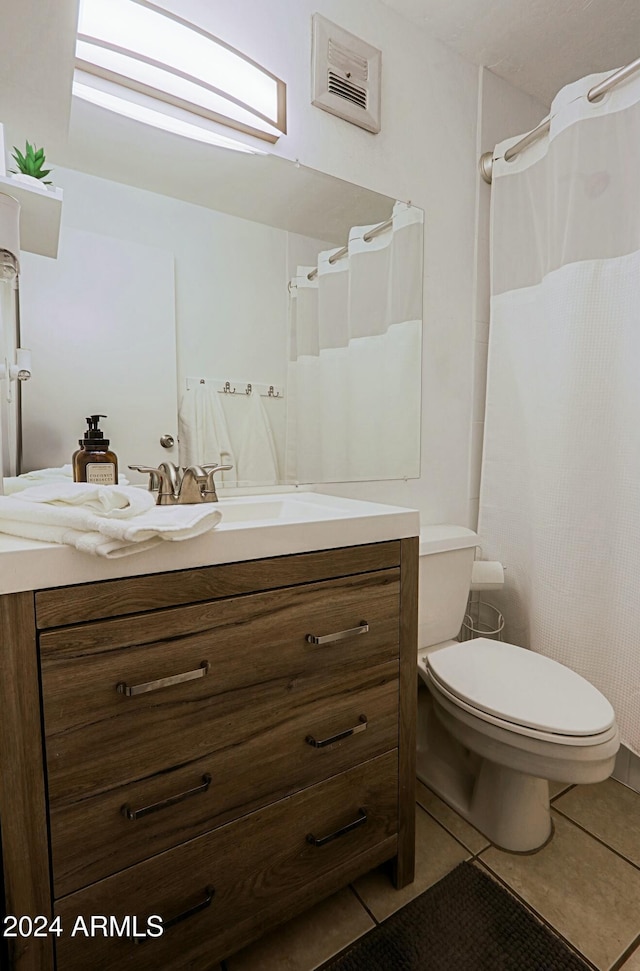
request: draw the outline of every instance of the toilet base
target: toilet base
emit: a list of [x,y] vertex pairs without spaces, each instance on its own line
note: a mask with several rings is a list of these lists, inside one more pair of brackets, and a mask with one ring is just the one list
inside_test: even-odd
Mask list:
[[418,763],[417,778],[430,788],[451,807],[499,848],[518,853],[531,853],[541,848],[549,841],[553,831],[550,810],[548,781],[506,768],[484,759],[480,763],[477,776],[466,799],[463,790],[452,791],[441,785],[436,773],[429,772],[429,767]]
[[485,759],[482,763],[473,793],[469,815],[475,821],[474,825],[499,847],[514,852],[531,852],[544,846],[552,834],[548,781],[495,764]]
[[548,780],[496,763],[470,750],[445,727],[446,712],[439,711],[439,718],[430,694],[424,685],[419,684],[418,718],[417,777],[496,846],[512,852],[526,853],[536,851],[546,844],[552,834]]

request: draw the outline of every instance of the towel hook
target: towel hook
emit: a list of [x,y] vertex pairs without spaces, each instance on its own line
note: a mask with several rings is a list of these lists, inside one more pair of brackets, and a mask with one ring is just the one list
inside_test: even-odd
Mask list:
[[236,392],[236,388],[231,389],[230,382],[226,381],[223,388],[223,392],[226,393],[235,394]]
[[245,391],[246,396],[247,395],[251,395],[252,393],[252,385],[251,383],[247,383]]
[[271,397],[279,397],[281,396],[279,391],[275,391],[274,386],[270,384],[268,391],[268,396]]

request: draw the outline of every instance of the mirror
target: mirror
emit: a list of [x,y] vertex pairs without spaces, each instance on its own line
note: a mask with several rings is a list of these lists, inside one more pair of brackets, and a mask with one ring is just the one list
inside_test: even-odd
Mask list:
[[[165,135],[113,116],[105,125],[106,112],[81,104],[67,154],[52,175],[65,192],[58,260],[23,253],[20,278],[22,342],[32,350],[33,377],[22,394],[24,470],[66,464],[83,432],[85,415],[106,414],[102,426],[128,478],[142,482],[126,465],[215,461],[230,448],[235,471],[222,479],[225,487],[419,476],[422,273],[422,212],[395,200],[271,155],[243,155],[206,145],[193,152],[193,166],[180,172],[175,152],[154,154],[154,139]],[[138,153],[124,153],[123,132],[138,143]],[[372,229],[391,220],[394,224],[367,239]],[[190,153],[172,135],[186,163]],[[141,155],[158,161],[153,167],[141,165]],[[162,436],[173,438],[173,447],[160,446]],[[333,259],[349,240],[349,254]]]

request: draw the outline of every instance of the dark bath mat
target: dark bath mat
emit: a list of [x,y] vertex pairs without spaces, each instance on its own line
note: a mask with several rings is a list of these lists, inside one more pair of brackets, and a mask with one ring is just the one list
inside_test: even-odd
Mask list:
[[323,971],[589,971],[589,966],[559,938],[478,866],[464,861],[444,878],[356,942],[348,951],[324,966]]

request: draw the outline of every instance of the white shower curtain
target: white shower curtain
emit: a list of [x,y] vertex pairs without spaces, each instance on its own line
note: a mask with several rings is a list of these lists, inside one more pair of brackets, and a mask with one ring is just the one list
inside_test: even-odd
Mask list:
[[422,301],[422,210],[396,202],[390,229],[366,242],[364,238],[375,226],[358,226],[350,230],[347,255],[330,263],[338,248],[319,253],[317,275],[310,281],[307,276],[315,267],[299,267],[291,288],[291,348],[288,379],[287,481],[309,482],[406,477],[419,474]]
[[502,156],[518,137],[498,145],[494,158],[492,196],[492,285],[487,402],[479,524],[483,555],[506,564],[506,584],[500,605],[507,617],[507,639],[559,660],[593,682],[613,703],[624,744],[640,755],[640,78],[615,86],[599,103],[590,103],[585,95],[610,73],[585,78],[561,90],[551,106],[551,132],[507,163]]

